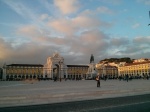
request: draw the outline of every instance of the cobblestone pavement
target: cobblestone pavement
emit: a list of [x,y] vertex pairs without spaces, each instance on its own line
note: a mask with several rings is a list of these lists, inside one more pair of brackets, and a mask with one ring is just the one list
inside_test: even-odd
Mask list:
[[0,107],[4,107],[19,106],[28,105],[45,104],[62,102],[77,101],[85,100],[98,99],[110,98],[115,97],[126,96],[130,96],[144,94],[150,94],[150,80],[145,80],[142,79],[138,80],[133,80],[128,82],[124,81],[114,80],[101,81],[101,86],[100,88],[96,87],[96,81],[92,80],[87,80],[73,81],[68,80],[66,81],[62,80],[61,82],[57,81],[58,82],[53,82],[52,80],[48,81],[0,81]]

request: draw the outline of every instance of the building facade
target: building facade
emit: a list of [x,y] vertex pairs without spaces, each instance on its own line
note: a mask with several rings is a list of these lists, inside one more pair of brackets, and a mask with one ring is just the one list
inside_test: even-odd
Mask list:
[[76,79],[74,80],[79,79],[85,79],[86,78],[86,74],[88,70],[89,66],[87,65],[67,65],[67,71],[69,80],[70,79]]
[[65,78],[72,79],[86,79],[89,77],[96,77],[98,71],[97,70],[95,66],[94,60],[94,56],[92,55],[91,54],[90,64],[84,65],[65,65],[64,58],[59,55],[59,53],[53,53],[53,55],[52,56],[47,58],[46,62],[44,65],[40,64],[12,64],[6,65],[5,63],[2,69],[2,73],[1,71],[0,78],[2,77],[2,79],[7,80],[17,80],[34,79],[67,79]]
[[106,76],[106,77],[110,79],[114,79],[118,77],[118,67],[107,64],[102,64],[101,66],[97,66],[99,67],[97,68],[99,73],[102,78]]
[[131,64],[127,63],[121,66],[119,66],[118,70],[119,76],[125,76],[127,73],[129,76],[138,77],[138,76],[143,77],[150,76],[150,61],[143,61],[143,62],[129,63]]
[[43,65],[37,64],[11,64],[9,65],[5,65],[4,69],[3,67],[4,70],[3,79],[8,80],[19,80],[30,79],[34,79],[43,78]]
[[79,79],[86,78],[86,74],[89,67],[88,65],[66,65],[64,61],[64,58],[59,55],[59,53],[54,53],[52,57],[48,57],[47,60],[46,64],[44,65],[43,74],[48,76],[48,77],[53,79],[55,77],[58,79],[67,79],[65,78],[72,79]]

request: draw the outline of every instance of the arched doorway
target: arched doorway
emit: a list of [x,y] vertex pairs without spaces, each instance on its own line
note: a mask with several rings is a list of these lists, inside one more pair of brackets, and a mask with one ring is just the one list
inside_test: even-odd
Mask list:
[[32,79],[32,75],[30,75],[30,79]]
[[22,75],[22,79],[25,79],[25,77],[26,76]]
[[30,78],[28,77],[30,76],[26,75],[26,79]]
[[10,78],[8,74],[6,77],[6,80],[10,80],[8,79]]
[[35,76],[34,74],[33,79],[36,79],[36,75]]
[[[47,74],[47,78],[53,78],[51,79],[60,78],[64,78],[64,73],[66,73],[66,77],[68,77],[67,72],[67,67],[64,63],[64,58],[59,55],[59,53],[54,53],[52,57],[48,57],[47,60],[46,64],[45,64],[44,68],[43,72],[44,70],[43,75],[46,76]],[[65,72],[63,72],[64,69]]]
[[14,78],[12,74],[10,77],[10,80],[14,80],[12,79]]

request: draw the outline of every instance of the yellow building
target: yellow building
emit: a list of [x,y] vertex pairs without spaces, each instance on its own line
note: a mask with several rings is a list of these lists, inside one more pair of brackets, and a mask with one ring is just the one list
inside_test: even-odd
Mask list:
[[119,76],[125,76],[127,74],[130,76],[137,77],[138,76],[145,77],[150,75],[150,61],[145,61],[147,62],[140,62],[124,64],[124,65],[118,67],[118,70]]
[[43,65],[37,64],[9,64],[11,65],[6,65],[6,80],[17,80],[28,79],[32,79],[43,78]]
[[79,79],[84,78],[85,79],[86,78],[86,74],[88,70],[89,66],[87,65],[67,65],[67,71],[69,80],[70,79]]
[[105,76],[107,76],[107,78],[112,79],[119,77],[118,76],[118,68],[116,66],[112,66],[108,64],[103,64],[105,65],[100,66],[96,69],[98,69],[98,72],[102,78]]

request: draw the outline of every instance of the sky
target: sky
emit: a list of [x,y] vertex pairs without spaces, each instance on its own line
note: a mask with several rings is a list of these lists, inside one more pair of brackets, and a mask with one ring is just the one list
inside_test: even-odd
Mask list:
[[96,63],[106,58],[116,58],[129,57],[132,59],[146,58],[150,58],[150,26],[147,25],[150,24],[149,12],[150,10],[150,0],[0,0],[0,65],[2,66],[4,63],[9,64],[17,63],[18,64],[45,64],[48,57],[51,57],[53,53],[57,52],[64,58],[65,64],[86,64],[90,63],[91,54],[93,54],[95,62]]

